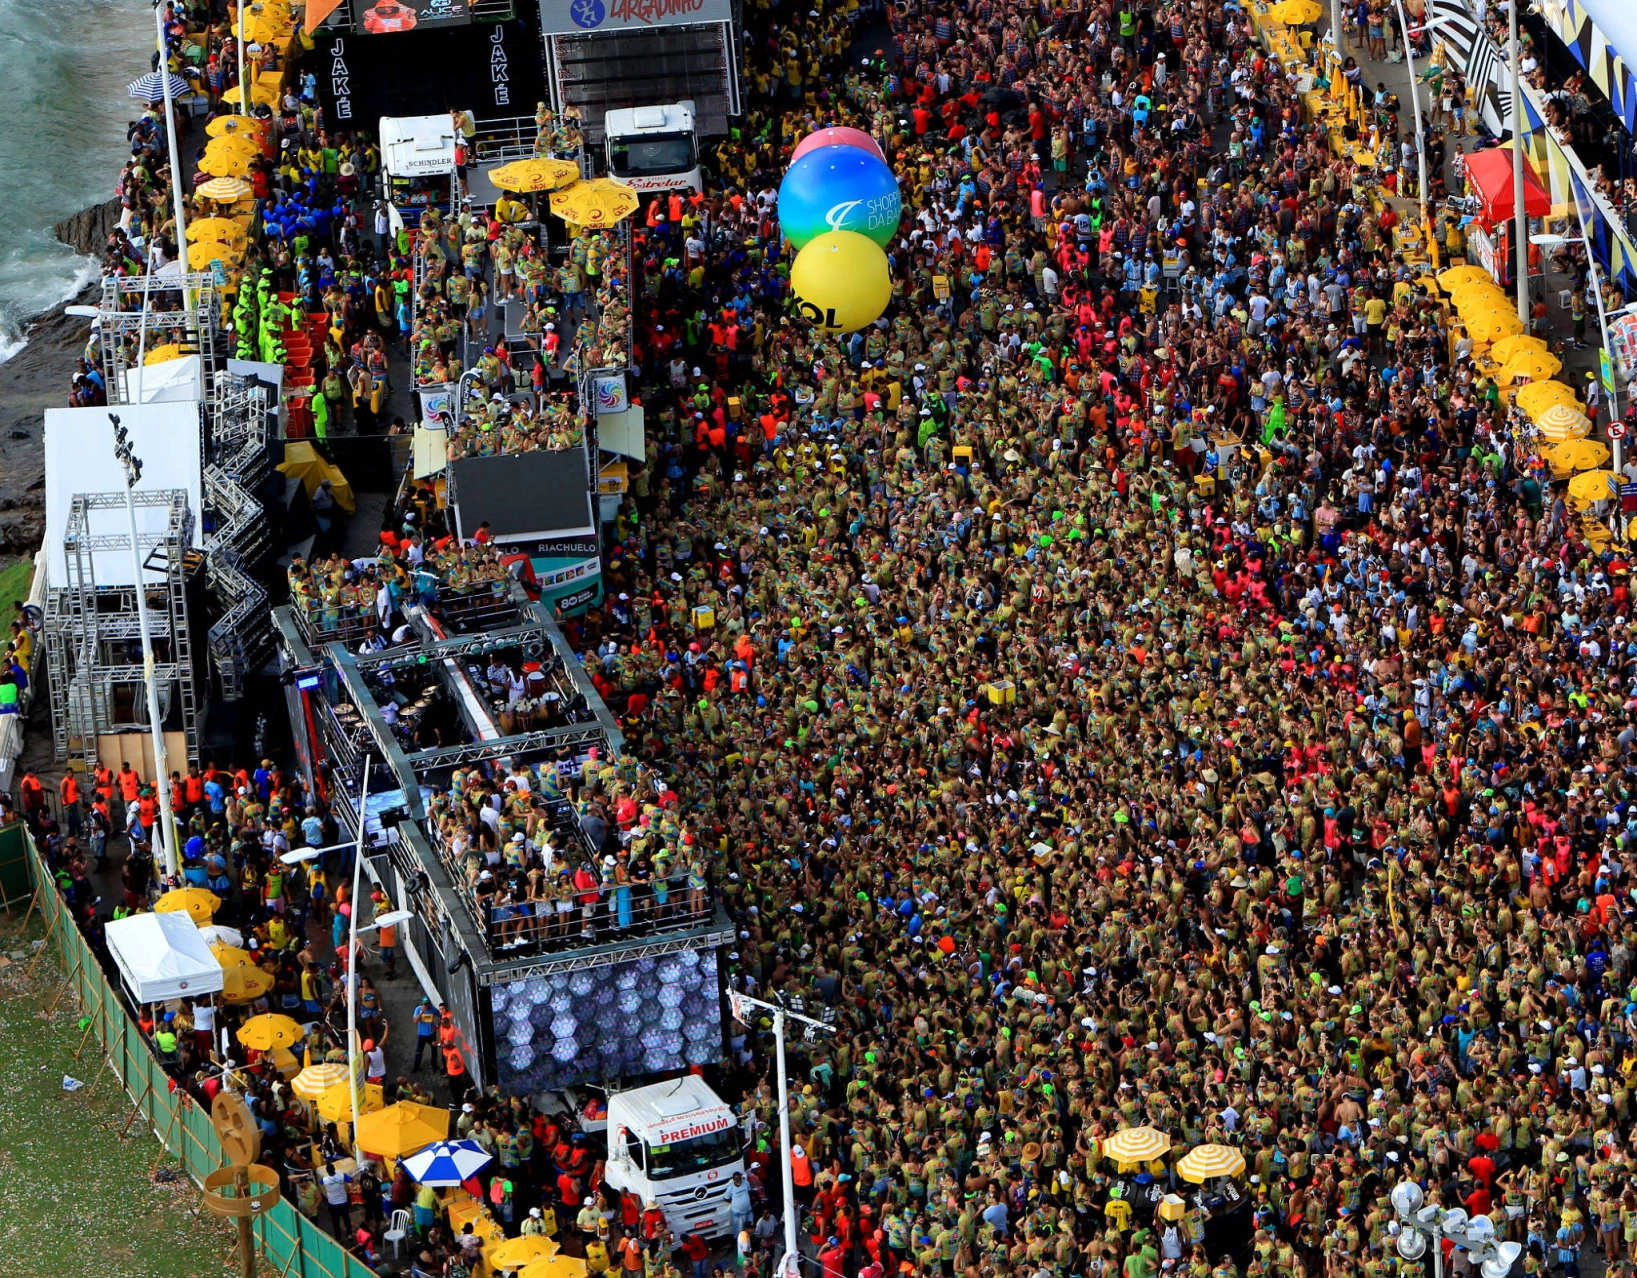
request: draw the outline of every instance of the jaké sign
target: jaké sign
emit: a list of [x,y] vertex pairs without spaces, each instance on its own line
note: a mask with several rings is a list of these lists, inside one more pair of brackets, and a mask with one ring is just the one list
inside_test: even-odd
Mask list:
[[546,35],[562,35],[732,21],[731,0],[541,0],[542,27]]
[[470,110],[480,120],[516,116],[519,103],[528,107],[545,96],[538,37],[525,23],[509,21],[495,24],[424,26],[385,41],[349,34],[320,33],[315,50],[305,56],[301,65],[317,75],[321,106],[333,127],[376,126],[380,117],[430,114],[441,108]]

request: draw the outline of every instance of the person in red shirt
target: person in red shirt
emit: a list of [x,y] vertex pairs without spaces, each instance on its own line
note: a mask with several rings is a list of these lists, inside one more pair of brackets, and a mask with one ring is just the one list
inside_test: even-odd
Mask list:
[[[690,1231],[684,1238],[681,1244],[681,1251],[690,1263],[691,1278],[707,1278],[708,1270],[709,1244],[696,1232]],[[834,1278],[841,1278],[838,1273]]]

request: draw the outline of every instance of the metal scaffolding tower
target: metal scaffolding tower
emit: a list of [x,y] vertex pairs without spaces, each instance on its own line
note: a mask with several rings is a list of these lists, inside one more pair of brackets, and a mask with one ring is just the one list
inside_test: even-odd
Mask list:
[[[146,703],[141,692],[144,676],[136,590],[145,589],[161,711],[168,718],[178,710],[190,758],[198,757],[201,703],[193,656],[188,597],[190,580],[204,563],[192,544],[193,518],[184,489],[132,493],[136,508],[167,511],[164,531],[138,535],[137,547],[149,576],[144,585],[97,585],[94,564],[98,554],[131,555],[131,541],[128,532],[91,533],[91,511],[124,510],[125,494],[75,495],[64,542],[68,580],[50,589],[45,627],[55,756],[59,762],[78,756],[94,768],[100,735],[145,727]],[[120,705],[128,696],[130,713],[121,718]]]
[[273,653],[273,630],[266,591],[255,578],[270,549],[264,508],[254,495],[272,471],[268,448],[269,411],[277,410],[269,388],[253,380],[219,372],[213,381],[206,463],[203,476],[206,526],[206,583],[221,614],[208,630],[207,643],[212,667],[224,701],[241,698],[246,680],[260,670]]
[[[140,363],[142,354],[175,344],[185,354],[199,353],[204,370],[217,368],[217,344],[220,337],[220,302],[213,275],[205,274],[105,277],[99,317],[101,356],[109,404],[127,403],[123,374]],[[192,307],[185,305],[191,288]]]

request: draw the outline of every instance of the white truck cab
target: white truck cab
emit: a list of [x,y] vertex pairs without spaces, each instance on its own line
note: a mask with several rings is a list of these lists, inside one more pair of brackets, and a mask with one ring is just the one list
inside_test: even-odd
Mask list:
[[451,115],[445,113],[436,115],[379,118],[379,135],[387,199],[409,225],[417,224],[421,213],[431,206],[447,212],[458,202],[456,138]]
[[603,121],[609,175],[643,192],[666,192],[681,189],[703,192],[693,101],[672,104],[607,110]]
[[606,1104],[608,1157],[605,1166],[605,1182],[617,1189],[629,1189],[645,1203],[653,1199],[666,1214],[669,1227],[678,1240],[691,1231],[708,1238],[731,1233],[729,1194],[733,1174],[744,1172],[742,1132],[737,1114],[697,1075],[684,1076],[628,1091],[609,1093]]

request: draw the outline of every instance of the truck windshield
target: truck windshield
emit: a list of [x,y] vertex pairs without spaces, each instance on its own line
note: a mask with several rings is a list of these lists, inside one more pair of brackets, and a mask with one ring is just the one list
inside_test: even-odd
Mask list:
[[686,132],[611,139],[609,145],[609,163],[611,172],[618,177],[639,177],[689,173],[695,166],[694,137]]
[[647,1174],[652,1179],[661,1180],[690,1174],[733,1161],[740,1155],[739,1128],[731,1127],[725,1130],[695,1137],[667,1145],[652,1145],[648,1147]]

